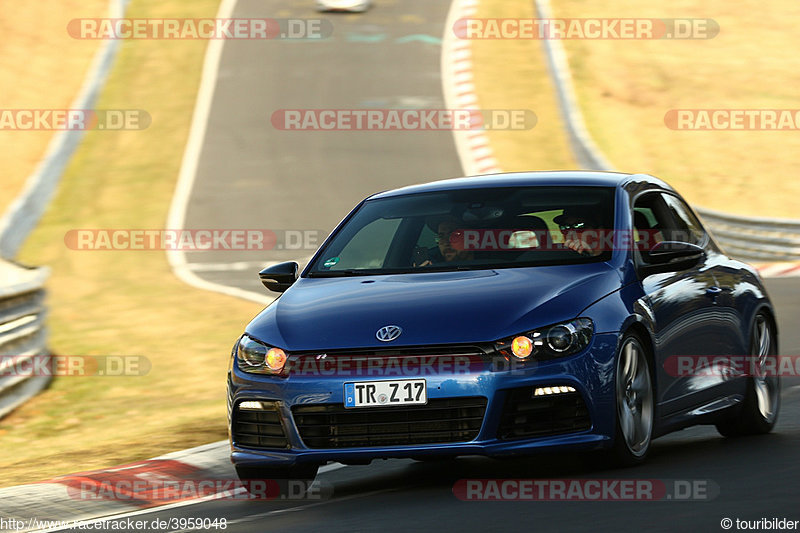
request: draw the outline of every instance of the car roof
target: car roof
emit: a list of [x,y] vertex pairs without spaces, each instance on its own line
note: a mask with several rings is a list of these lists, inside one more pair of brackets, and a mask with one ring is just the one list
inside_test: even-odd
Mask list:
[[632,182],[637,183],[642,188],[656,188],[672,190],[670,186],[658,178],[645,174],[631,174],[615,172],[573,170],[571,171],[547,171],[513,172],[473,176],[442,180],[409,186],[383,192],[370,196],[369,199],[374,199],[442,191],[479,188],[542,186],[577,186],[622,187]]

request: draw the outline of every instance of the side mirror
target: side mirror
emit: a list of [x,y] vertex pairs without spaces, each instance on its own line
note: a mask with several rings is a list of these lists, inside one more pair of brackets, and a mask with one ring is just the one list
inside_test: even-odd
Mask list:
[[663,241],[655,244],[649,251],[641,252],[645,263],[641,268],[642,274],[647,275],[658,273],[687,269],[697,264],[705,255],[705,250],[701,247],[691,243],[676,241]]
[[299,267],[297,262],[283,262],[278,264],[265,268],[259,272],[259,277],[266,288],[271,291],[283,293],[297,280]]

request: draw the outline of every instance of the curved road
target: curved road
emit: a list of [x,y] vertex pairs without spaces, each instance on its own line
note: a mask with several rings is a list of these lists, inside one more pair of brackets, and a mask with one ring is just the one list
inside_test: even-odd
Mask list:
[[[270,113],[280,108],[444,107],[439,72],[439,47],[431,39],[407,36],[441,36],[449,0],[384,0],[365,15],[333,15],[334,37],[322,43],[275,41],[227,41],[198,173],[186,219],[188,228],[260,228],[328,232],[361,197],[380,190],[462,173],[449,132],[366,133],[282,132],[270,127]],[[498,461],[472,458],[440,463],[418,463],[407,460],[378,461],[368,466],[351,466],[323,472],[319,478],[334,494],[325,500],[262,502],[218,501],[149,512],[139,518],[196,517],[227,518],[229,531],[307,531],[350,532],[372,530],[410,532],[432,529],[467,531],[510,530],[555,531],[680,530],[719,531],[721,519],[800,518],[797,492],[800,400],[799,380],[784,380],[783,410],[774,434],[728,441],[708,427],[691,428],[655,441],[651,458],[644,466],[625,470],[608,469],[596,456],[541,455],[522,460]],[[714,497],[706,501],[618,502],[464,502],[453,496],[453,483],[461,478],[579,478],[681,480],[702,480]],[[313,250],[276,250],[268,254],[247,252],[201,252],[188,256],[197,273],[207,280],[263,292],[255,274],[260,264],[307,257]],[[793,318],[800,316],[800,289],[797,279],[770,280],[767,285],[779,310],[782,353],[800,353],[800,334]],[[239,0],[235,17],[315,17],[311,2]]]
[[[208,128],[186,217],[186,228],[234,228],[274,230],[280,238],[284,230],[309,233],[321,239],[367,194],[436,178],[455,177],[462,174],[450,131],[375,132],[281,131],[271,127],[270,115],[278,109],[445,108],[439,74],[440,46],[432,42],[440,38],[449,2],[441,0],[384,0],[366,15],[321,15],[335,25],[332,37],[323,41],[265,41],[233,40],[225,42]],[[200,277],[214,282],[234,285],[261,293],[265,291],[254,274],[263,263],[308,258],[317,246],[298,250],[196,252],[186,255]],[[239,0],[233,17],[316,18],[312,2]],[[296,242],[290,239],[285,245],[290,248]]]

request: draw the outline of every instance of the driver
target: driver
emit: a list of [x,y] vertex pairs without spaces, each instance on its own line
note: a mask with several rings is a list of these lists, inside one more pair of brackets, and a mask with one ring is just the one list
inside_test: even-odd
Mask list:
[[437,249],[433,249],[433,254],[423,261],[415,265],[419,267],[432,265],[433,263],[470,260],[474,258],[474,252],[465,250],[458,250],[452,246],[452,238],[459,226],[456,218],[449,218],[440,222],[437,226],[437,233],[436,237]]
[[[600,239],[598,234],[599,224],[599,217],[596,211],[587,206],[567,207],[562,214],[554,217],[553,221],[558,225],[564,237],[564,247],[588,257],[596,257],[603,253]],[[595,234],[590,242],[583,238],[585,231],[593,231]]]

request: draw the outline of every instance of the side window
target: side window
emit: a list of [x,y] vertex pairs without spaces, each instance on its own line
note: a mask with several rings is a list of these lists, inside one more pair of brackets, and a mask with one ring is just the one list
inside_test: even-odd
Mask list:
[[701,224],[693,214],[685,203],[675,196],[663,194],[664,201],[671,214],[675,221],[674,232],[672,240],[678,240],[691,243],[691,244],[704,245],[706,238],[705,232]]
[[649,249],[657,243],[663,241],[681,241],[703,246],[706,241],[706,234],[702,226],[683,201],[676,197],[665,193],[655,192],[644,194],[636,200],[633,211],[633,223],[635,231],[636,248],[640,251]]
[[382,268],[390,246],[394,238],[401,220],[399,217],[394,219],[378,219],[371,222],[358,231],[340,252],[338,258],[333,258],[334,264],[330,266],[330,270]]
[[647,193],[636,199],[633,212],[634,239],[636,250],[641,251],[648,250],[659,242],[671,239],[673,220],[660,194],[656,193]]

